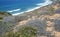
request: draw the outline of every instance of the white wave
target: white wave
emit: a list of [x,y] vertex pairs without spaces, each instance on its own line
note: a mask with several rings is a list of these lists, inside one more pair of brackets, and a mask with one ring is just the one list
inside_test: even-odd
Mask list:
[[26,11],[24,12],[29,12],[37,9],[41,7],[40,6],[38,7],[34,7],[36,8],[29,9]]
[[22,10],[20,9],[17,9],[8,11],[6,12],[14,12]]
[[43,3],[35,4],[39,6],[31,9],[29,9],[26,11],[13,14],[11,15],[15,16],[21,14],[25,13],[23,12],[28,12],[33,11],[40,8],[41,7],[51,4],[52,4],[52,1],[48,0],[47,0]]
[[29,12],[34,10],[40,8],[40,6],[32,9],[28,9],[27,11],[15,13],[16,14],[11,14],[14,16],[21,14],[23,14],[25,12]]
[[18,12],[20,13],[11,14],[14,16],[25,13],[23,12]]
[[48,0],[47,0],[43,3],[39,3],[35,5],[41,6],[45,6],[52,3],[52,1]]

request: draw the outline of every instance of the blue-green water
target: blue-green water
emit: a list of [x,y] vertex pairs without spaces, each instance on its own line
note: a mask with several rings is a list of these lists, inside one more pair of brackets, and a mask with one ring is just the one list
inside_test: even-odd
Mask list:
[[12,13],[12,14],[25,11],[29,9],[31,9],[38,6],[39,5],[35,5],[39,3],[43,3],[47,0],[0,0],[0,11],[6,11]]

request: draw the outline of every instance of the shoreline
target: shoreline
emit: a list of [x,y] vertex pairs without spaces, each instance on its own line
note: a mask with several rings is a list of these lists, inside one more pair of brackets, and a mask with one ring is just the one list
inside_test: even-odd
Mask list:
[[[52,4],[52,1],[51,0],[47,0],[43,3],[39,3],[35,5],[37,5],[37,7],[30,9],[26,11],[13,14],[11,15],[13,16],[17,16],[21,14],[29,12],[34,11],[41,8],[42,7]],[[44,5],[43,6],[43,4],[44,4]]]

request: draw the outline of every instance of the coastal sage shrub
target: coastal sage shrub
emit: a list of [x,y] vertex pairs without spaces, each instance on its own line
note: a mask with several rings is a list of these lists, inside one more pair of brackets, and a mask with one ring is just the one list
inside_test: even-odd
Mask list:
[[12,28],[9,26],[11,25],[5,22],[0,21],[0,34],[1,36],[5,35],[6,32],[11,30]]
[[57,0],[58,3],[60,3],[60,0]]
[[0,15],[0,20],[2,20],[3,19]]
[[54,14],[54,8],[52,7],[50,7],[48,11],[49,16],[50,15]]
[[6,33],[5,37],[36,37],[37,33],[37,29],[32,27],[33,26],[25,26],[21,28],[20,29],[20,30],[16,32],[10,31]]
[[13,15],[11,13],[0,11],[0,14],[3,15],[8,16],[9,15]]
[[55,31],[56,31],[60,32],[60,17],[58,17],[54,19],[54,23]]
[[9,32],[7,32],[5,36],[6,37],[14,37],[14,33],[11,31]]
[[26,27],[22,27],[20,30],[20,36],[23,37],[36,37],[37,33],[37,29],[31,26],[24,26]]

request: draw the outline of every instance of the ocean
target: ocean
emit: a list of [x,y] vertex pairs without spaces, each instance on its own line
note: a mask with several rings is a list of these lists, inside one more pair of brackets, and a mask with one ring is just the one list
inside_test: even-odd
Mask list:
[[45,6],[52,3],[52,1],[48,0],[0,0],[0,11],[5,11],[11,13],[12,15],[16,15],[26,12],[32,11],[39,8],[43,6]]

